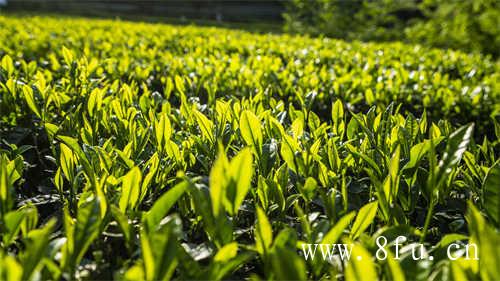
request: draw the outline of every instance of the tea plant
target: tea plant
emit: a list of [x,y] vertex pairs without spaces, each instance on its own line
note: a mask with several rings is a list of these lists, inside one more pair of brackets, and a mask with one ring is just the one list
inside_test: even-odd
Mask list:
[[[281,35],[260,35],[222,29],[68,18],[0,16],[0,228],[0,280],[54,279],[59,280],[113,279],[128,280],[211,279],[324,279],[443,280],[496,279],[500,272],[496,264],[500,256],[500,166],[499,161],[500,127],[500,91],[498,62],[480,56],[396,43],[367,44]],[[302,250],[305,244],[353,243],[352,259],[341,261],[337,252],[332,259],[306,259]],[[447,248],[456,241],[477,245],[478,260],[458,257],[464,250],[453,248],[456,260],[447,257]],[[424,244],[424,258],[414,261],[410,246],[397,249],[397,236],[406,236],[406,245]],[[381,235],[388,239],[383,247],[390,258],[380,259],[377,255]]]

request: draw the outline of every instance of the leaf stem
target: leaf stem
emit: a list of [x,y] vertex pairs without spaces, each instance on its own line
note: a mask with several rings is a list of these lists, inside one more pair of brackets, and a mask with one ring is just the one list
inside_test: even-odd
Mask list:
[[435,205],[436,205],[435,200],[431,200],[429,209],[428,210],[425,221],[422,235],[420,241],[420,243],[422,243],[426,240],[425,239],[429,226],[431,220]]

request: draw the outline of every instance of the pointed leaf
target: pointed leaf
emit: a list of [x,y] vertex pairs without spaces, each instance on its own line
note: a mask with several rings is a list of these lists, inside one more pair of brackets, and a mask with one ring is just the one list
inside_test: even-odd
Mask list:
[[142,178],[142,173],[138,167],[134,167],[123,177],[122,182],[122,191],[121,196],[119,202],[120,212],[121,210],[124,214],[127,209],[133,209],[137,206],[139,198],[140,192],[140,185]]
[[153,206],[145,215],[143,220],[146,224],[148,228],[148,231],[151,231],[160,224],[161,220],[166,217],[169,211],[178,200],[184,193],[188,188],[190,184],[188,181],[183,181],[175,186],[169,190],[158,199],[156,201]]
[[375,201],[367,204],[361,208],[357,215],[356,219],[351,230],[351,237],[352,239],[356,239],[358,237],[370,226],[374,219],[377,213],[378,203],[379,202]]
[[451,173],[453,169],[457,166],[461,159],[471,139],[474,125],[470,124],[461,127],[454,132],[449,136],[446,150],[440,162],[439,162],[437,171],[431,187],[438,188],[445,182],[447,178]]
[[341,218],[339,220],[335,225],[335,226],[331,228],[323,238],[321,243],[324,244],[332,244],[336,243],[341,236],[345,229],[348,227],[355,215],[355,212],[352,212],[346,215],[345,215]]
[[241,115],[239,124],[240,128],[240,132],[243,138],[247,145],[252,146],[257,154],[257,156],[261,156],[262,148],[263,138],[261,130],[262,130],[261,124],[258,118],[250,110],[245,110]]
[[259,207],[257,207],[257,222],[255,232],[255,238],[257,251],[262,255],[266,254],[269,250],[270,246],[271,246],[273,237],[271,225],[264,211]]
[[485,179],[483,186],[483,197],[484,207],[486,212],[491,220],[498,226],[500,226],[500,165],[498,164],[490,169]]

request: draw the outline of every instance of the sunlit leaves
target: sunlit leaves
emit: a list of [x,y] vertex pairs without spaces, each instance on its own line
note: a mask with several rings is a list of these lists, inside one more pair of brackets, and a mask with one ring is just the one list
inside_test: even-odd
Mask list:
[[262,255],[265,255],[270,249],[273,238],[271,225],[265,213],[261,208],[257,208],[256,212],[257,214],[257,220],[255,232],[255,238],[257,251]]
[[29,86],[25,85],[24,85],[22,89],[22,92],[24,96],[24,98],[29,108],[35,113],[37,117],[41,118],[40,110],[39,109],[37,104],[36,103],[33,91]]
[[45,257],[51,234],[53,230],[55,224],[55,220],[52,220],[42,228],[34,230],[29,233],[26,238],[26,244],[30,251],[25,253],[21,256],[21,260],[23,267],[23,280],[28,280],[32,278],[34,273],[37,269],[42,261]]
[[306,280],[306,269],[303,258],[297,255],[295,251],[281,245],[279,245],[274,248],[271,259],[272,269],[275,274],[275,278],[279,280]]
[[392,204],[394,199],[397,198],[399,187],[399,173],[400,151],[400,146],[398,146],[392,156],[389,163],[388,170],[388,174],[383,184],[383,189],[385,194],[386,200],[388,204]]
[[286,134],[282,136],[282,141],[281,146],[280,153],[283,159],[288,166],[291,170],[297,173],[299,168],[297,162],[296,155],[300,150],[299,144],[291,137]]
[[214,261],[217,262],[227,262],[232,259],[237,255],[238,245],[237,243],[230,243],[221,248],[214,257]]
[[351,236],[354,240],[355,239],[362,233],[372,224],[375,217],[377,213],[378,203],[377,201],[369,203],[368,204],[362,207],[358,213],[351,230]]
[[229,162],[221,149],[218,157],[210,173],[210,194],[212,202],[212,207],[214,215],[217,217],[224,208],[231,215],[236,215],[250,187],[251,181],[253,174],[252,159],[252,155],[249,149],[244,149]]
[[262,145],[263,141],[262,128],[259,119],[252,112],[247,110],[242,113],[239,124],[242,137],[245,141],[247,145],[252,146],[252,149],[259,158],[262,153]]
[[93,182],[95,178],[95,176],[94,172],[88,160],[86,155],[82,149],[81,148],[77,140],[77,139],[71,137],[65,136],[57,136],[59,140],[61,140],[66,146],[70,148],[73,152],[78,157],[79,163],[81,163],[86,172],[86,174]]
[[375,265],[370,254],[363,246],[359,244],[355,244],[352,249],[351,257],[347,266],[345,276],[347,281],[368,280],[378,280],[377,274],[376,270]]
[[23,158],[19,156],[12,160],[9,159],[6,154],[0,153],[0,217],[8,212],[13,207],[14,201],[14,194],[13,190],[15,182],[20,179],[23,172],[24,165]]
[[447,146],[445,151],[439,163],[434,175],[431,176],[428,183],[435,191],[440,189],[445,182],[452,171],[460,161],[472,137],[473,127],[473,123],[459,128],[448,137]]
[[253,254],[249,252],[245,252],[238,254],[238,245],[235,241],[226,245],[219,250],[214,257],[213,262],[210,269],[210,279],[215,280],[221,279],[232,271],[241,266],[253,257]]
[[0,67],[6,71],[8,76],[12,76],[12,75],[14,72],[14,64],[12,59],[9,55],[5,55],[2,59],[0,63]]
[[71,183],[73,182],[74,176],[74,171],[76,160],[72,151],[68,146],[63,143],[60,146],[60,162],[61,168],[67,180]]
[[18,263],[14,257],[1,253],[0,254],[0,278],[1,280],[12,281],[19,281],[23,280],[22,278],[23,274],[23,270],[22,266]]
[[172,134],[172,129],[170,121],[167,115],[168,114],[162,113],[160,116],[159,121],[155,123],[155,134],[158,147],[162,150],[166,148],[164,147],[168,144]]
[[22,224],[26,217],[26,213],[21,210],[13,211],[6,213],[3,217],[3,228],[4,226],[2,240],[4,245],[9,245],[14,241],[18,234],[21,229]]
[[[409,162],[405,165],[403,169],[410,169],[416,167],[421,160],[425,155],[431,148],[431,140],[424,140],[424,141],[415,145],[411,147],[410,154],[410,158]],[[435,146],[439,144],[443,138],[439,137],[432,140],[432,141],[434,145]]]
[[62,55],[65,63],[69,66],[73,64],[75,57],[73,51],[64,46],[62,48]]
[[[500,258],[500,249],[497,244],[500,243],[500,236],[496,230],[486,223],[485,219],[477,208],[470,202],[468,204],[468,212],[466,217],[469,224],[468,225],[471,236],[469,243],[478,245],[476,246],[480,249],[477,254],[480,262],[481,269],[479,274],[483,280],[493,280],[500,274],[500,270],[497,265],[497,262]],[[475,257],[476,253],[469,253]]]
[[[252,166],[253,158],[248,150],[242,150],[239,154],[234,157],[229,164],[230,174],[230,184],[227,188],[226,192],[227,192],[228,199],[232,201],[230,214],[236,214],[238,210],[250,188],[253,174],[254,170]],[[232,195],[234,192],[234,196]]]
[[211,143],[215,143],[214,129],[214,125],[212,121],[208,119],[205,115],[198,111],[194,111],[194,115],[196,119],[198,125],[202,134],[202,137],[207,140]]
[[345,128],[344,119],[344,108],[341,100],[338,100],[333,104],[332,108],[332,112],[333,130],[334,134],[338,135],[342,137],[344,133]]
[[2,215],[6,214],[12,205],[13,204],[12,199],[11,188],[9,179],[8,175],[7,166],[8,159],[7,159],[6,155],[0,154],[0,202],[2,203],[0,207],[1,215]]
[[98,198],[89,197],[82,200],[80,207],[79,205],[77,216],[75,221],[72,219],[67,211],[64,212],[64,226],[66,234],[66,242],[62,250],[63,255],[61,260],[63,268],[69,273],[73,274],[77,266],[83,257],[88,248],[99,234],[99,228],[101,223],[100,212],[100,206]]
[[175,186],[169,190],[158,199],[149,211],[145,214],[143,218],[143,222],[147,228],[151,231],[156,227],[160,225],[161,220],[166,216],[169,211],[189,187],[190,183],[186,181],[183,181]]
[[142,173],[138,167],[134,167],[124,176],[122,178],[122,190],[119,202],[119,207],[122,212],[124,212],[128,209],[133,209],[137,206],[139,202],[140,190],[142,178]]
[[140,236],[140,240],[142,252],[141,254],[142,260],[128,270],[125,275],[125,280],[137,280],[138,277],[149,281],[158,280],[170,280],[178,263],[177,253],[178,253],[180,247],[176,238],[180,231],[181,227],[181,220],[177,217],[173,216],[168,218],[158,229],[150,231],[141,231]]
[[497,226],[500,225],[500,165],[495,165],[497,166],[492,167],[488,173],[484,182],[483,189],[484,187],[483,199],[485,210],[488,215],[493,221]]
[[323,238],[321,243],[324,244],[333,244],[337,242],[349,225],[354,217],[356,213],[352,212],[348,214],[339,219],[339,221],[327,232]]
[[102,89],[96,88],[94,89],[93,89],[88,98],[87,107],[90,117],[93,117],[95,113],[101,110],[103,100],[104,92]]
[[212,204],[212,210],[214,215],[217,216],[223,211],[224,207],[224,203],[225,191],[228,179],[227,178],[226,171],[228,168],[229,164],[224,151],[222,147],[219,147],[219,153],[217,159],[214,164],[211,170],[210,175],[210,196]]

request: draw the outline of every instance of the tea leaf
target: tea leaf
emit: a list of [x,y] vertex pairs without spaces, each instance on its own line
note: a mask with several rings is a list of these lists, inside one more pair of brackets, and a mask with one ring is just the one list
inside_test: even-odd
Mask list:
[[377,213],[378,206],[378,202],[376,201],[367,204],[361,208],[357,215],[356,219],[351,230],[351,237],[352,239],[356,239],[358,237],[372,224],[375,217]]
[[272,243],[273,236],[272,233],[272,228],[266,215],[264,211],[259,207],[257,209],[257,223],[255,231],[255,238],[257,251],[262,255],[266,254],[269,250]]
[[140,184],[142,180],[142,173],[138,167],[133,167],[122,179],[122,191],[119,202],[119,207],[121,212],[125,212],[128,209],[135,209],[138,203],[140,192]]
[[240,131],[243,138],[248,145],[252,147],[258,158],[262,153],[262,148],[263,138],[261,130],[262,130],[260,122],[258,118],[250,111],[246,110],[241,114],[240,121]]
[[346,269],[345,277],[347,281],[354,280],[378,280],[376,269],[371,257],[370,253],[359,244],[355,244],[353,248],[352,247],[351,257],[347,266]]
[[483,199],[485,210],[489,217],[497,226],[500,225],[500,165],[496,165],[490,169],[484,181],[483,186]]
[[253,170],[252,163],[253,161],[251,151],[244,149],[234,157],[231,161],[229,165],[230,170],[232,179],[236,182],[236,194],[233,203],[233,214],[237,214],[238,210],[250,188],[253,174]]
[[24,85],[22,89],[23,95],[26,102],[29,108],[35,113],[37,117],[41,118],[41,115],[38,107],[35,101],[33,90],[29,86],[25,85]]
[[445,182],[446,178],[451,174],[452,170],[460,161],[472,137],[473,128],[473,124],[463,126],[458,129],[449,136],[446,150],[442,157],[441,161],[439,162],[437,170],[434,177],[430,179],[435,183],[430,185],[435,189],[439,189],[441,185]]
[[168,213],[173,206],[185,192],[189,188],[190,182],[184,181],[175,186],[169,190],[159,198],[148,212],[144,215],[143,220],[149,231],[152,231]]
[[342,234],[347,228],[355,216],[355,212],[352,212],[348,214],[343,216],[335,225],[335,226],[328,231],[323,238],[321,243],[324,244],[333,244],[337,242],[341,236]]

